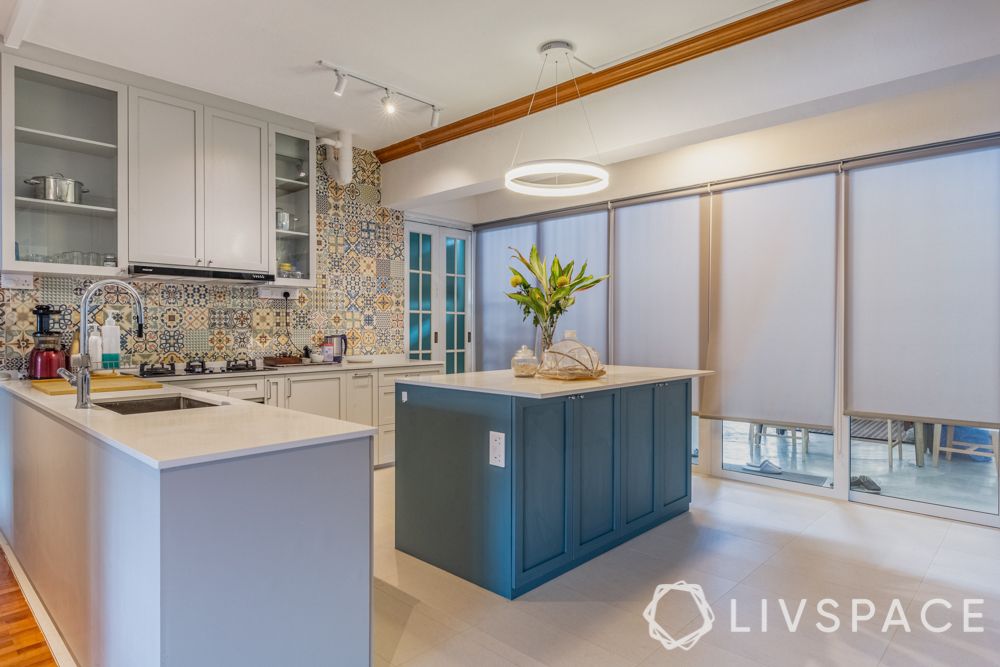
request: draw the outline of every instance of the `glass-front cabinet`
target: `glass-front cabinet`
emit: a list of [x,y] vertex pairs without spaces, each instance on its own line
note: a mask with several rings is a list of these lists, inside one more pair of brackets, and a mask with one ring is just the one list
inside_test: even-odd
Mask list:
[[2,113],[3,214],[2,229],[2,268],[7,271],[100,275],[117,275],[125,268],[127,191],[126,141],[127,91],[122,85],[4,54],[2,65],[3,108]]
[[275,285],[312,287],[316,285],[316,227],[315,204],[316,178],[315,139],[309,134],[289,129],[271,126],[272,211],[273,215],[273,249]]

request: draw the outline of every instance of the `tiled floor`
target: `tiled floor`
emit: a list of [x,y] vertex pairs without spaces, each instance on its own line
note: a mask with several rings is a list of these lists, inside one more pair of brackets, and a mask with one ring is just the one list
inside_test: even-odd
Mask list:
[[[533,666],[704,665],[733,667],[757,665],[802,665],[997,666],[1000,653],[1000,530],[991,529],[710,478],[695,477],[693,510],[510,602],[393,549],[394,470],[375,472],[375,633],[376,665],[453,667]],[[665,649],[649,637],[642,612],[657,585],[682,580],[701,585],[717,617],[713,629],[689,651]],[[658,608],[657,621],[675,637],[701,623],[698,610],[688,597],[671,591]],[[984,633],[962,633],[962,598],[984,598],[984,618],[971,621],[984,627]],[[934,624],[954,623],[950,631],[936,634],[922,628],[920,607],[931,598],[946,598],[955,608],[931,607],[927,619]],[[876,607],[875,617],[851,632],[851,599],[869,598]],[[839,608],[829,608],[842,622],[834,633],[819,632],[815,624],[830,622],[817,614],[816,604],[825,597],[837,601]],[[896,598],[910,623],[910,633],[896,626],[883,633],[881,625]],[[778,599],[783,598],[793,621],[801,598],[807,601],[796,633],[788,632]],[[736,626],[751,628],[747,633],[731,632],[732,600],[736,600]],[[761,617],[767,619],[767,632],[761,632]],[[767,614],[761,611],[761,599],[767,599]]]

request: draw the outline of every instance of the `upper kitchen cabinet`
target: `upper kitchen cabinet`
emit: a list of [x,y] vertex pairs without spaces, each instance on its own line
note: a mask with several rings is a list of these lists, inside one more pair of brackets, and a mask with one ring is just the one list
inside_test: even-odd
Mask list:
[[276,277],[276,285],[315,287],[316,245],[315,188],[316,184],[315,140],[313,135],[271,125],[270,134],[271,195],[270,210],[273,214],[272,249],[271,256],[275,262],[272,271]]
[[130,92],[130,174],[129,257],[132,262],[198,267],[204,263],[204,146],[203,142],[204,110],[200,105],[151,92],[132,88]]
[[2,266],[3,270],[64,274],[116,275],[124,268],[126,247],[127,163],[122,147],[126,144],[127,93],[124,85],[4,54],[2,65],[2,233]]
[[130,95],[130,173],[129,258],[131,262],[208,269],[271,272],[269,209],[268,127],[266,122],[152,92],[132,88]]
[[265,122],[214,109],[208,108],[205,113],[205,259],[207,268],[255,271],[269,271],[269,227],[267,223],[269,204],[267,181],[268,129]]

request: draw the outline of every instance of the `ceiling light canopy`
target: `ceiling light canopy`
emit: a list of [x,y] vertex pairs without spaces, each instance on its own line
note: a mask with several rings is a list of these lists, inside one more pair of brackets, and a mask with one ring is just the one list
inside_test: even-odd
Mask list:
[[[577,196],[601,191],[609,186],[609,172],[598,163],[573,159],[551,159],[517,163],[517,158],[524,132],[523,126],[516,146],[510,168],[505,175],[505,188],[517,193],[534,196],[553,197]],[[575,86],[576,79],[572,69],[572,62],[575,58],[573,44],[563,40],[554,40],[544,43],[539,49],[543,61],[525,118],[531,114],[532,106],[547,65],[551,59],[555,71],[556,87],[556,106],[558,106],[559,62],[565,63]],[[596,154],[600,159],[600,152],[578,86],[576,86],[577,97]]]

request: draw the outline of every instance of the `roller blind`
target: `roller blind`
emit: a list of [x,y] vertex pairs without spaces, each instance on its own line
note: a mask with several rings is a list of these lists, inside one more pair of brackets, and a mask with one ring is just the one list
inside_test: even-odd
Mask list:
[[[608,212],[606,210],[571,216],[547,219],[539,223],[539,251],[550,263],[553,257],[558,256],[564,265],[571,260],[576,261],[575,272],[585,260],[588,264],[588,273],[595,276],[606,275],[608,271]],[[566,330],[576,330],[581,341],[595,348],[604,360],[608,358],[607,337],[608,313],[608,286],[605,282],[590,290],[578,294],[576,302],[558,322],[556,332],[556,340],[561,340]]]
[[614,311],[614,360],[616,364],[676,368],[699,368],[701,364],[701,314],[700,277],[702,264],[700,234],[700,197],[692,196],[615,209],[614,268],[612,283]]
[[846,339],[846,409],[849,413],[907,416],[936,421],[1000,422],[1000,149],[993,148],[850,171],[848,193]]
[[537,240],[537,224],[532,222],[513,226],[487,229],[476,233],[477,259],[476,269],[477,323],[480,333],[479,338],[480,370],[494,370],[510,367],[510,359],[521,345],[534,346],[534,326],[529,322],[523,322],[520,308],[504,294],[510,290],[509,281],[511,275],[508,268],[512,263],[510,246],[526,252]]
[[701,410],[702,416],[775,424],[833,427],[835,364],[836,176],[828,174],[725,191],[713,196],[712,227],[712,266],[707,367],[718,373],[705,379]]

